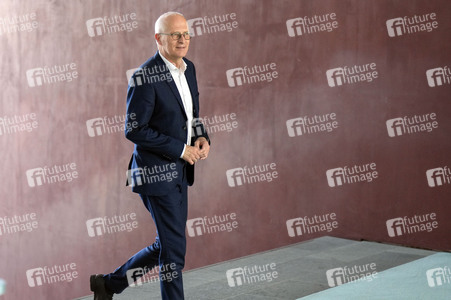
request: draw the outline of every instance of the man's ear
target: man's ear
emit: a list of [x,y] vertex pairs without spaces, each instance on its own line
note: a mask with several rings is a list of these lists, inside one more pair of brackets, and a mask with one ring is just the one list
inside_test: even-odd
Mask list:
[[158,45],[161,45],[161,41],[160,38],[161,40],[161,35],[160,35],[156,33],[155,35],[155,39]]

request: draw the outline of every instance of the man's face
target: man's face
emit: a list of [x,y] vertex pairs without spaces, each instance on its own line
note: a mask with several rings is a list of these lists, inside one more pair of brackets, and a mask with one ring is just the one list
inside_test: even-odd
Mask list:
[[[169,60],[173,62],[178,61],[182,58],[185,57],[188,51],[190,40],[186,40],[183,36],[178,40],[174,40],[171,36],[167,35],[160,35],[156,34],[155,37],[157,40],[158,46],[160,53],[164,56]],[[167,18],[165,23],[166,25],[163,33],[170,34],[176,32],[182,33],[188,32],[188,26],[185,18],[179,15],[172,15]]]

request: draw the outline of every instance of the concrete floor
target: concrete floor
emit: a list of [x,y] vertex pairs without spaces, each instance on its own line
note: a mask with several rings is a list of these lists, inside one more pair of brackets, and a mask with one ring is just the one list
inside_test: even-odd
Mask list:
[[[340,279],[331,275],[334,269],[339,272],[345,269],[350,270],[355,269],[360,275],[383,271],[436,253],[437,252],[371,242],[361,242],[331,237],[322,237],[316,239],[261,253],[185,272],[184,277],[185,299],[197,300],[202,299],[264,300],[275,299],[296,299],[328,289],[336,285],[340,285],[346,281],[344,277]],[[153,282],[126,289],[122,294],[114,296],[114,300],[160,299],[159,282]],[[79,300],[93,299],[92,295],[87,297],[79,298]]]

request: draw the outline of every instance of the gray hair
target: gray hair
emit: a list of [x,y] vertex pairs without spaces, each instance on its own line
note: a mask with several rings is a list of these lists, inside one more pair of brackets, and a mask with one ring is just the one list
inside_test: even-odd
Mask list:
[[163,33],[163,32],[166,28],[166,18],[167,18],[173,15],[178,15],[184,17],[183,14],[182,14],[178,12],[166,12],[159,17],[155,23],[155,34],[158,33]]

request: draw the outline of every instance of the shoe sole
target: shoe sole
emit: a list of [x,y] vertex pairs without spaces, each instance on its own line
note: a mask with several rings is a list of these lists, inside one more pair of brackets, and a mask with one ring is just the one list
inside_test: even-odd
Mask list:
[[95,290],[95,281],[96,275],[91,275],[90,278],[90,289],[93,293]]

